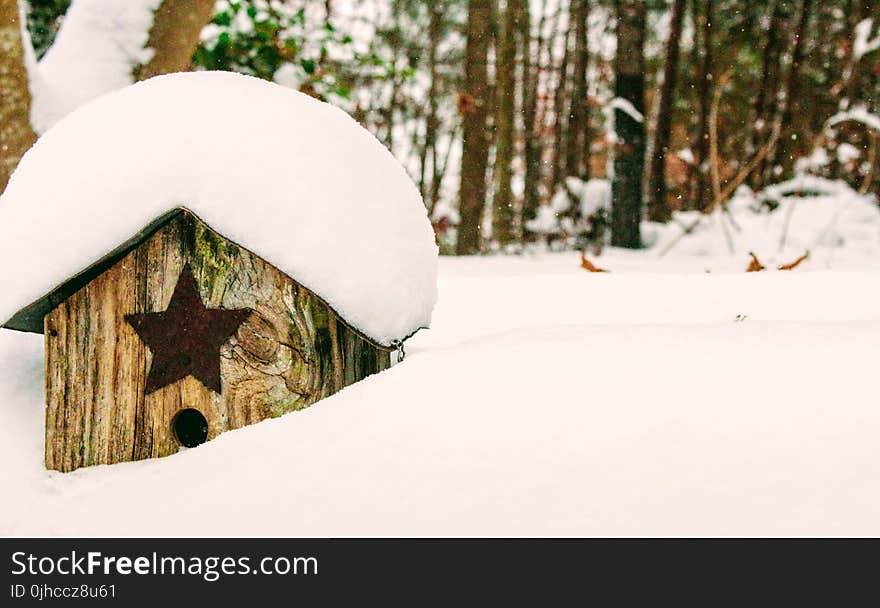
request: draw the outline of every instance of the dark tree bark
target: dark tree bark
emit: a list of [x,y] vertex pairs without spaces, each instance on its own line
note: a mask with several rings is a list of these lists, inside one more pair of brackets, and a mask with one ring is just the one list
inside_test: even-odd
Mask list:
[[[531,15],[528,0],[519,0],[520,13],[520,35],[522,55],[522,64],[521,95],[523,106],[524,145],[523,149],[525,170],[522,215],[523,225],[535,218],[539,202],[539,186],[541,179],[541,158],[542,152],[540,128],[536,123],[537,115],[537,102],[542,41],[539,33],[536,59],[532,59]],[[545,1],[542,5],[541,26],[544,21]],[[523,237],[528,235],[523,228]]]
[[147,48],[153,49],[154,53],[149,62],[135,69],[135,80],[142,80],[159,75],[190,70],[191,60],[199,41],[200,32],[213,15],[214,0],[191,0],[185,3],[173,0],[164,0],[155,12],[152,26],[150,30]]
[[805,47],[812,6],[811,0],[802,0],[791,55],[791,61],[778,111],[778,118],[781,130],[781,135],[775,151],[774,166],[779,166],[786,172],[792,169],[797,141],[792,137],[795,133],[792,122],[795,115],[802,111],[799,88],[802,67],[805,57]]
[[671,11],[669,36],[666,42],[662,75],[662,80],[658,94],[657,113],[651,147],[652,153],[648,168],[648,215],[650,220],[664,222],[671,218],[671,210],[666,200],[665,159],[670,142],[674,96],[676,89],[678,72],[680,43],[685,7],[685,0],[673,0]]
[[516,241],[514,221],[515,212],[511,184],[513,173],[513,163],[515,139],[516,63],[516,47],[518,8],[516,0],[507,0],[502,14],[500,34],[496,59],[496,95],[497,99],[495,153],[495,194],[493,202],[493,239],[503,246]]
[[[552,115],[554,110],[554,104],[546,102],[550,91],[556,90],[552,83],[557,76],[556,64],[553,52],[553,46],[559,35],[562,12],[558,7],[552,11],[552,16],[547,13],[547,0],[542,0],[542,14],[538,32],[538,48],[536,56],[538,63],[537,84],[538,90],[547,91],[544,95],[541,103],[537,104],[538,111],[536,120],[541,129],[542,139],[547,128],[548,116]],[[550,31],[545,35],[545,25],[550,22]]]
[[[432,4],[429,8],[429,55],[428,59],[430,84],[428,94],[428,112],[426,119],[424,147],[422,151],[420,177],[420,190],[432,215],[436,206],[435,187],[439,171],[437,150],[438,114],[438,47],[440,42],[442,21],[444,14],[445,3],[440,2]],[[430,154],[431,160],[431,188],[427,188],[427,158]]]
[[397,72],[397,66],[400,58],[401,38],[400,24],[401,20],[401,5],[400,0],[391,0],[391,11],[393,22],[389,33],[392,50],[391,61],[391,85],[390,98],[387,106],[383,112],[386,129],[383,141],[387,148],[393,152],[394,148],[394,125],[399,103],[400,76]]
[[[780,35],[786,16],[786,5],[789,0],[775,0],[763,50],[761,79],[755,99],[752,138],[752,148],[757,151],[768,140],[773,120],[773,111],[779,83],[781,52],[782,48]],[[751,176],[751,187],[756,190],[763,187],[767,163],[763,160]]]
[[693,13],[699,35],[701,53],[697,81],[697,95],[699,103],[699,109],[695,139],[693,147],[695,163],[693,185],[693,200],[695,209],[703,210],[710,202],[707,197],[708,185],[706,166],[709,155],[709,117],[712,94],[712,36],[713,0],[695,0]]
[[589,111],[587,81],[587,74],[589,57],[588,36],[589,0],[572,0],[571,17],[574,23],[574,70],[572,76],[572,90],[569,113],[568,134],[566,145],[566,175],[588,179],[590,174],[589,159],[590,136],[589,131]]
[[21,29],[19,8],[17,0],[0,0],[0,193],[4,190],[8,180],[21,158],[37,139],[30,123],[31,102]]
[[550,193],[554,192],[567,175],[567,168],[565,162],[564,152],[568,135],[568,122],[566,118],[567,111],[566,104],[569,81],[570,43],[572,36],[571,23],[564,33],[564,47],[558,69],[556,87],[554,93],[554,129],[553,166]]
[[[641,248],[640,225],[642,213],[642,179],[644,166],[645,138],[644,120],[638,120],[628,112],[616,107],[615,112],[615,128],[617,139],[614,156],[614,173],[612,184],[611,240],[614,247]],[[633,106],[638,113],[644,114],[645,73],[644,44],[646,21],[646,4],[639,0],[617,0],[617,52],[615,62],[615,95]]]
[[457,254],[462,255],[478,253],[480,249],[481,223],[486,194],[486,172],[488,161],[489,140],[487,128],[487,113],[489,92],[487,66],[488,49],[491,39],[492,17],[492,0],[470,0],[468,7],[467,38],[465,57],[464,90],[460,93],[459,102],[462,118],[462,158],[459,213],[460,219],[456,249]]

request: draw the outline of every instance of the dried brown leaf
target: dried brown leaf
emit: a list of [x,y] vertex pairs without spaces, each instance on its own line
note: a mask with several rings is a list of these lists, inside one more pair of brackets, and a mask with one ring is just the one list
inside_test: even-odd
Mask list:
[[787,271],[791,270],[795,268],[804,261],[810,257],[810,252],[807,250],[804,254],[792,262],[787,264],[779,265],[776,269],[783,271]]
[[765,266],[761,264],[757,257],[753,252],[749,252],[749,254],[752,258],[745,272],[759,272],[764,270]]
[[581,267],[586,270],[593,273],[606,273],[610,271],[600,268],[596,266],[582,253],[581,258]]

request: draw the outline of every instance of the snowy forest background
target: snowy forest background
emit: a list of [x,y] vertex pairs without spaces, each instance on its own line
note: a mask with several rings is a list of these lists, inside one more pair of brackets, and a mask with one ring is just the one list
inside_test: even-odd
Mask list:
[[[447,0],[430,2],[401,0],[0,0],[0,188],[36,137],[78,105],[102,93],[157,74],[194,69],[230,70],[272,80],[342,107],[381,140],[406,167],[421,191],[443,253],[518,252],[530,248],[578,249],[597,256],[605,245],[666,251],[704,230],[700,248],[736,251],[755,246],[737,241],[757,222],[780,251],[805,252],[847,221],[840,218],[856,199],[861,213],[858,225],[880,225],[875,213],[880,186],[878,151],[880,79],[880,7],[875,0]],[[808,197],[826,201],[827,214],[810,223],[810,235],[792,228],[793,202]]]

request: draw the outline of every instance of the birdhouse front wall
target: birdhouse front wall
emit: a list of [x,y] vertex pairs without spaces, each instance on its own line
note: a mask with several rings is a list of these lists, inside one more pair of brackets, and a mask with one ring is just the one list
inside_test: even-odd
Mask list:
[[[374,344],[347,326],[325,302],[264,260],[218,234],[186,210],[169,221],[144,242],[45,316],[47,405],[46,416],[46,467],[65,472],[84,466],[160,457],[178,452],[183,443],[173,427],[175,418],[182,410],[195,409],[205,417],[208,441],[221,433],[304,408],[350,384],[390,366],[389,351]],[[175,344],[150,345],[135,321],[170,309],[176,288],[189,271],[195,282],[199,304],[210,310],[246,311],[230,337],[219,348],[220,384],[216,386],[195,371],[174,382],[172,377],[158,378],[154,362],[183,357],[187,363],[192,352],[175,353]],[[206,365],[210,365],[210,344],[206,344]]]

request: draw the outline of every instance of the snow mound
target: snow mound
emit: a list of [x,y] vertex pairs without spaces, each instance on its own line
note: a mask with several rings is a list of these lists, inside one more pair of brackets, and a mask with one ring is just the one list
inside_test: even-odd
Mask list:
[[807,198],[811,196],[820,197],[826,197],[847,202],[848,197],[858,197],[857,193],[842,180],[832,180],[819,176],[803,174],[788,180],[768,186],[758,194],[758,199],[762,201],[773,200],[781,200],[786,197],[793,196]]
[[861,195],[844,182],[811,175],[800,175],[790,180],[772,185],[757,193],[742,185],[729,202],[730,221],[717,213],[701,217],[699,212],[675,212],[676,221],[665,225],[646,223],[644,229],[648,240],[660,252],[681,237],[683,226],[689,226],[699,219],[701,223],[669,252],[671,256],[687,258],[732,255],[744,256],[748,252],[755,252],[764,263],[789,262],[808,250],[829,257],[837,251],[866,258],[880,255],[880,210],[873,195]]
[[2,321],[96,261],[158,217],[179,206],[187,206],[220,233],[256,253],[326,300],[348,323],[385,346],[429,324],[437,293],[437,247],[420,195],[402,167],[378,141],[341,110],[284,87],[242,75],[212,71],[158,77],[106,95],[78,109],[49,130],[25,156],[0,200],[0,265],[4,286],[0,296],[0,317]]

